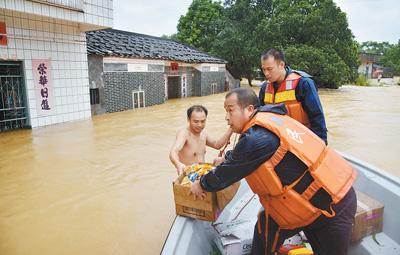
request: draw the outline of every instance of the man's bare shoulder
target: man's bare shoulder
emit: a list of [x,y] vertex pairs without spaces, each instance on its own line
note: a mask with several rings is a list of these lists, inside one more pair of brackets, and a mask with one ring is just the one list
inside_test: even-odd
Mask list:
[[180,128],[177,132],[177,137],[187,138],[189,136],[189,132],[187,128],[185,127]]

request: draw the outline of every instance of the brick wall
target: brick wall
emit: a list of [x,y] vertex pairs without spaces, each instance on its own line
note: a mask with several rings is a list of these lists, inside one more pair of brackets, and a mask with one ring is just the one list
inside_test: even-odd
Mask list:
[[217,89],[216,93],[220,93],[224,91],[225,76],[225,72],[201,72],[201,96],[211,95],[211,84],[213,83],[217,83]]
[[[99,89],[101,102],[104,95],[104,105],[100,102],[101,107],[107,112],[114,112],[132,109],[132,91],[141,89],[145,91],[145,96],[146,106],[149,106],[164,103],[165,97],[164,74],[170,75],[170,67],[165,67],[165,72],[104,72],[101,80],[100,75],[99,63],[102,63],[101,57],[93,57],[89,56],[89,76],[92,87],[92,80]],[[180,67],[178,72],[173,75],[179,75],[181,80],[182,74],[185,73],[187,78],[187,96],[205,96],[211,94],[211,84],[217,83],[217,88],[216,93],[224,92],[225,72],[201,72],[191,67]],[[104,92],[100,90],[103,83],[104,85]]]
[[195,69],[193,69],[193,75],[194,73],[192,80],[193,84],[192,89],[192,95],[195,96],[201,96],[201,72],[199,70]]
[[105,106],[105,110],[108,112],[114,112],[132,109],[132,90],[139,90],[139,87],[145,91],[145,100],[146,106],[149,106],[164,103],[164,72],[105,72],[103,76],[104,84]]

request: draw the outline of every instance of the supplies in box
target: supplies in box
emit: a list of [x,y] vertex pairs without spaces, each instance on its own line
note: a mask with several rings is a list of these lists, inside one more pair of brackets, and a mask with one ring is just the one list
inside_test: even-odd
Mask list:
[[238,182],[218,192],[206,192],[206,196],[203,200],[194,198],[193,195],[189,194],[191,183],[198,179],[212,169],[211,164],[196,164],[185,168],[185,174],[178,177],[173,183],[174,201],[175,199],[176,213],[179,215],[202,220],[209,221],[215,221],[225,207],[232,199],[236,193],[241,183]]

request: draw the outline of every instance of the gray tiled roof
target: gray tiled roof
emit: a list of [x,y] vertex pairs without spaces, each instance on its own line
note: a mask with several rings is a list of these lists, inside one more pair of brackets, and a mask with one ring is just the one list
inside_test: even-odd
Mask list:
[[206,53],[197,50],[189,46],[168,39],[113,29],[106,29],[86,33],[88,54],[94,54],[104,56],[112,56],[138,58],[154,59],[169,60],[192,63],[226,63],[226,61],[222,59],[214,57]]

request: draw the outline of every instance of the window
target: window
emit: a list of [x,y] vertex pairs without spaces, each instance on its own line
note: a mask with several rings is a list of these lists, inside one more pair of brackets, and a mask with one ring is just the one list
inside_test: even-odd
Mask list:
[[127,72],[128,70],[128,66],[127,64],[113,63],[104,63],[104,71],[107,72],[114,72],[123,71]]
[[133,106],[134,110],[136,108],[141,108],[145,107],[145,94],[143,90],[138,90],[140,91],[134,91],[132,92]]
[[90,92],[90,103],[91,105],[98,104],[99,104],[99,90],[98,88],[94,88],[92,89],[91,87]]
[[148,67],[149,72],[164,72],[164,65],[149,64]]
[[202,68],[202,72],[210,72],[211,71],[211,67],[209,66],[203,66]]

